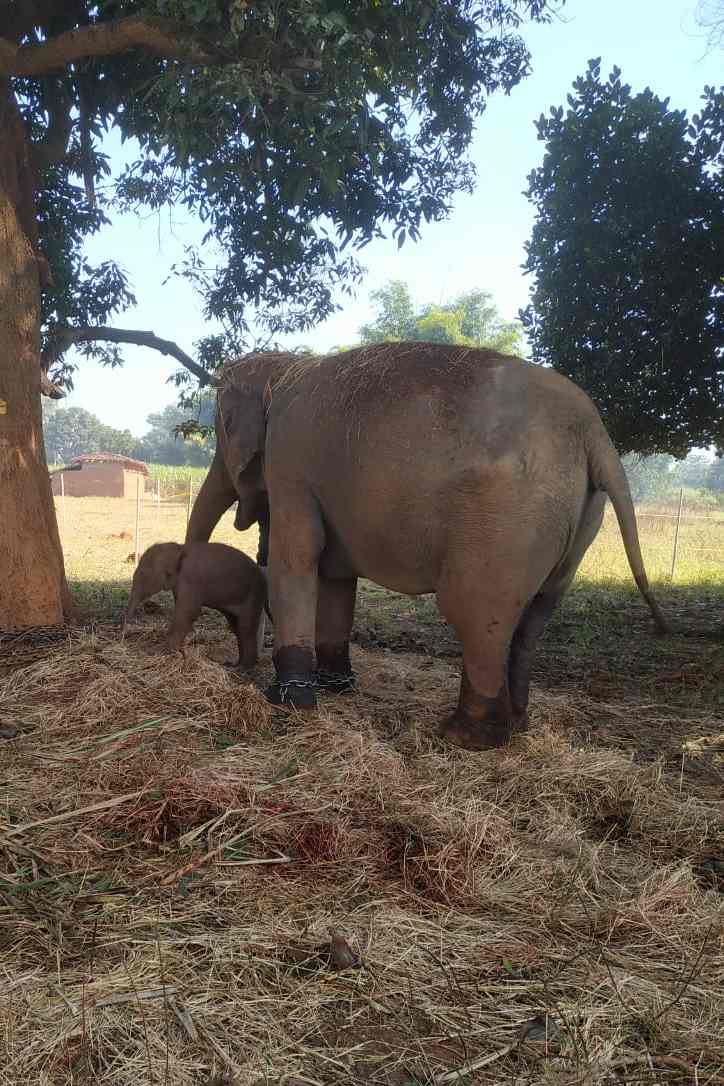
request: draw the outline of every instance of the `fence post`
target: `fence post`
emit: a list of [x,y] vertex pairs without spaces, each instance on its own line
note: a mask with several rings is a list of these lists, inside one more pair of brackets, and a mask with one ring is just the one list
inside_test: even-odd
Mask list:
[[134,565],[137,566],[140,558],[140,527],[141,505],[141,477],[140,472],[137,476],[136,514],[135,524]]
[[679,502],[675,526],[672,557],[670,579],[673,583],[674,578],[677,558],[679,533],[683,502],[683,488],[680,488]]
[[187,511],[186,528],[188,529],[189,522],[191,513],[192,503],[192,499],[193,481],[191,475],[189,478],[189,486],[187,507]]
[[156,519],[158,523],[160,516],[160,480],[161,479],[157,478],[155,488]]

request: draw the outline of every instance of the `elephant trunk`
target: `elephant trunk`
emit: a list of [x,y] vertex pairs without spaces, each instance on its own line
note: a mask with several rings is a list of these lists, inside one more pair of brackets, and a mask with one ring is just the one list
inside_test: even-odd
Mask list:
[[122,623],[123,629],[133,619],[138,609],[147,597],[137,585],[133,586],[127,606],[123,615]]
[[236,500],[238,496],[218,452],[217,452],[208,473],[194,502],[186,534],[186,543],[197,542],[207,542],[220,519]]

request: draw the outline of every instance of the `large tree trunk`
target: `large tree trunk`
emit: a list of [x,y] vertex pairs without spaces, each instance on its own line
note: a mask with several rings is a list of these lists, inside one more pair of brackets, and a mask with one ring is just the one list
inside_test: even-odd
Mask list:
[[70,604],[43,439],[40,393],[40,298],[39,267],[33,242],[34,228],[34,193],[27,140],[9,85],[0,78],[0,631],[61,624]]

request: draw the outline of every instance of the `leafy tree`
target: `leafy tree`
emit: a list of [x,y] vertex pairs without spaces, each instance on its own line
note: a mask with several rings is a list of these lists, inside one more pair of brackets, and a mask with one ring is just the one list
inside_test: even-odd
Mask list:
[[689,455],[686,459],[676,462],[672,469],[671,479],[673,487],[680,487],[698,489],[708,487],[711,461],[709,457],[699,453]]
[[530,174],[527,194],[536,207],[536,219],[527,250],[526,270],[535,278],[530,305],[520,314],[536,361],[554,366],[582,385],[595,400],[619,449],[641,453],[667,452],[682,457],[694,446],[724,445],[724,230],[724,89],[705,88],[703,110],[691,120],[647,89],[634,96],[615,67],[607,81],[601,81],[599,61],[593,60],[568,97],[569,110],[554,108],[537,122],[538,137],[547,143],[542,166]]
[[[41,434],[40,388],[72,379],[69,344],[112,365],[119,364],[118,342],[142,343],[172,355],[204,379],[207,372],[174,344],[148,333],[108,326],[134,299],[121,269],[109,259],[94,268],[83,255],[84,239],[102,228],[113,193],[120,208],[139,210],[180,204],[207,224],[206,248],[191,252],[182,270],[204,290],[207,316],[219,322],[233,347],[244,341],[250,305],[270,334],[307,327],[333,310],[333,291],[351,286],[362,273],[354,250],[387,227],[401,242],[418,237],[421,224],[444,217],[456,192],[472,188],[473,174],[465,153],[488,93],[512,88],[529,71],[529,55],[517,30],[524,18],[546,21],[556,0],[311,0],[242,2],[237,0],[0,0],[0,352],[2,503],[0,549],[6,556],[0,610],[0,629],[58,623],[69,604]],[[101,137],[110,126],[137,142],[138,158],[113,185]]]
[[370,295],[378,310],[374,320],[360,329],[361,342],[366,343],[407,340],[489,347],[512,355],[521,349],[520,329],[516,323],[502,321],[489,293],[482,290],[474,290],[461,294],[449,304],[443,305],[428,304],[415,312],[408,286],[403,281],[393,280]]
[[204,436],[213,421],[213,401],[206,400],[199,415],[198,422],[201,429],[184,437],[182,431],[187,420],[187,412],[176,405],[169,405],[160,412],[149,415],[147,419],[148,430],[135,447],[136,455],[148,462],[173,465],[207,466],[213,457],[214,448],[213,429],[210,436]]
[[120,431],[104,424],[92,413],[80,407],[62,408],[51,402],[44,410],[44,434],[46,450],[49,459],[66,463],[75,456],[88,453],[107,452],[129,456],[133,456],[138,441],[128,430]]
[[398,342],[414,338],[416,316],[408,284],[401,280],[391,280],[385,286],[370,293],[370,298],[376,309],[376,315],[373,322],[362,326],[359,331],[362,342],[368,344],[389,341]]
[[672,489],[672,468],[675,462],[672,457],[665,454],[659,454],[649,457],[644,457],[634,454],[629,454],[623,458],[623,465],[625,469],[634,502],[656,499],[662,497]]

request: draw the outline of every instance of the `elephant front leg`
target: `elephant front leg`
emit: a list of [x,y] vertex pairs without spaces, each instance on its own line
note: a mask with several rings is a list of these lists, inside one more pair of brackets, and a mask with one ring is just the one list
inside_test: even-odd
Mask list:
[[274,648],[273,659],[277,680],[267,689],[267,698],[272,704],[304,709],[314,709],[317,703],[314,653],[316,612],[318,591],[318,562],[324,543],[323,527],[315,506],[293,506],[289,501],[282,503],[283,513],[275,512],[271,522],[268,583],[270,608],[274,618]]
[[331,693],[349,693],[354,689],[355,679],[350,660],[349,645],[354,616],[357,586],[357,578],[335,580],[319,577],[318,590],[316,631],[317,680],[319,687]]

